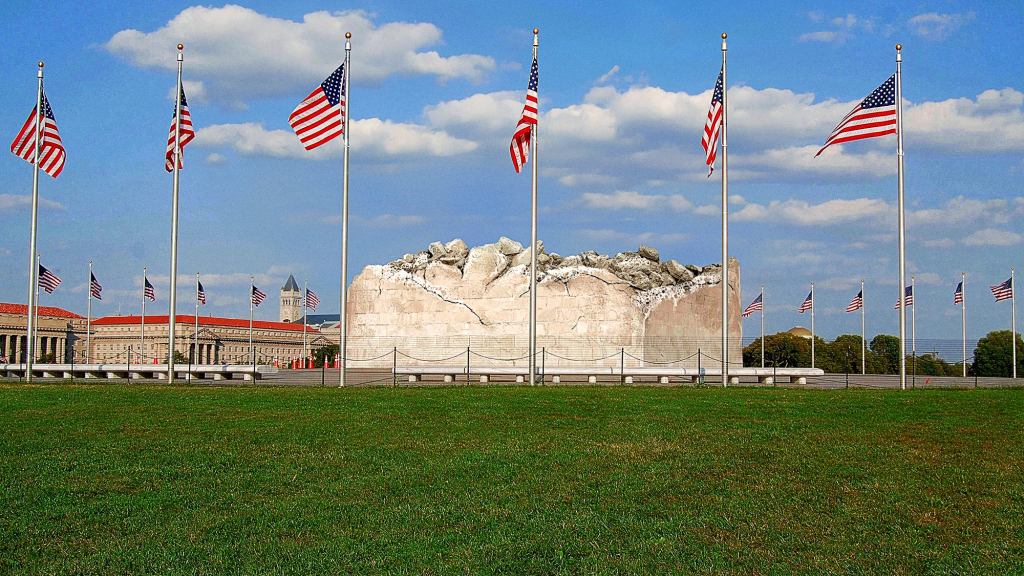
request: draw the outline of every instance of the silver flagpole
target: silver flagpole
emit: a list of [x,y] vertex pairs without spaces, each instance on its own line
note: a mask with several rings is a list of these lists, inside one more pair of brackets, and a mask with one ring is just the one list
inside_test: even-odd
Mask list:
[[307,318],[307,303],[308,285],[308,281],[304,281],[303,304],[303,361],[304,365],[303,368],[306,368],[305,363],[308,356],[307,353],[307,336],[306,332]]
[[87,303],[87,323],[86,346],[86,364],[90,364],[91,354],[90,355],[91,348],[91,306],[92,296],[91,296],[93,262],[90,258],[89,263],[88,294]]
[[862,279],[861,284],[861,296],[862,300],[861,307],[861,317],[862,339],[862,375],[866,373],[866,332],[865,328],[866,324],[865,320],[866,316],[865,306],[864,283]]
[[761,313],[761,368],[765,368],[765,344],[764,340],[765,336],[764,330],[765,324],[765,311],[764,292],[764,288],[762,285],[761,290],[761,298],[762,302]]
[[177,248],[178,228],[179,178],[181,155],[180,141],[181,135],[180,126],[182,79],[183,45],[177,44],[177,79],[175,95],[175,123],[174,150],[172,154],[173,170],[171,241],[170,281],[169,298],[168,339],[167,373],[168,383],[173,383],[174,377],[174,355],[176,315]]
[[1016,342],[1016,329],[1015,306],[1015,295],[1014,268],[1011,268],[1011,339],[1012,361],[1012,378],[1016,379],[1017,375]]
[[[39,333],[38,319],[40,296],[40,291],[37,278],[35,290],[36,298],[36,305],[34,311],[35,328],[32,337],[36,343],[37,349],[41,346],[41,342],[38,341],[38,331]],[[37,252],[36,257],[36,269],[38,275],[38,270],[41,264],[41,256]],[[45,350],[43,350],[44,354]]]
[[253,349],[253,320],[254,298],[254,277],[250,275],[249,308],[250,308],[249,313],[249,354],[252,355],[252,359],[251,363],[255,365],[255,355]]
[[43,71],[44,63],[39,60],[37,72],[37,92],[35,138],[33,157],[33,186],[31,207],[28,286],[26,373],[26,381],[31,384],[33,358],[35,350],[34,335],[34,313],[37,303],[35,289],[37,282],[38,268],[36,262],[36,250],[38,203],[39,169],[40,148],[42,143],[42,119]]
[[898,170],[898,230],[899,252],[899,281],[898,285],[900,302],[899,313],[900,359],[900,390],[906,390],[906,320],[904,296],[905,286],[905,228],[904,205],[904,158],[903,141],[901,63],[902,63],[901,44],[896,44],[896,90],[897,148]]
[[722,32],[721,36],[722,64],[722,116],[721,135],[722,167],[721,182],[722,226],[722,270],[721,289],[722,311],[721,341],[722,347],[721,371],[723,387],[727,387],[729,379],[728,365],[729,361],[728,340],[728,280],[729,276],[728,247],[728,172],[727,149],[727,33]]
[[[538,129],[540,112],[538,103],[537,121],[531,126],[532,166],[531,223],[531,250],[529,318],[529,384],[533,387],[536,383],[536,349],[537,263],[537,223],[538,201],[538,171],[539,133]],[[539,44],[539,29],[534,27],[533,58],[537,59]]]
[[915,378],[916,376],[916,295],[915,277],[912,275],[911,286],[911,295],[915,300],[912,304],[911,317],[911,344],[913,363],[913,370]]
[[811,368],[815,368],[815,308],[814,285],[812,282],[810,286],[811,304],[811,355]]
[[965,379],[967,376],[967,368],[966,363],[967,357],[966,334],[966,273],[962,271],[961,294],[961,307],[963,356],[962,375]]
[[342,217],[342,245],[340,290],[339,353],[341,365],[339,372],[339,387],[345,387],[347,367],[347,273],[349,194],[349,174],[351,101],[350,85],[351,69],[350,63],[351,57],[351,32],[346,32],[345,53],[345,72],[343,80],[345,84],[345,110],[343,135],[344,140]]
[[196,283],[195,306],[195,316],[194,339],[194,347],[193,354],[194,364],[199,364],[199,324],[198,320],[199,308],[199,285],[200,281],[199,277],[199,273],[196,273]]
[[139,354],[140,354],[140,364],[145,363],[145,336],[144,338],[145,330],[145,317],[146,301],[145,288],[147,280],[147,272],[148,268],[144,267],[144,278],[142,294],[141,330]]

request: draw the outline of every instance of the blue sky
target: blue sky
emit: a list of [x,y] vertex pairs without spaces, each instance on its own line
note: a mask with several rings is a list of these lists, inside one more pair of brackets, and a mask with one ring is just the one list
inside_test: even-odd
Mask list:
[[[1009,303],[994,304],[987,287],[1006,278],[1024,246],[1024,98],[1020,2],[817,3],[737,3],[680,8],[675,2],[597,5],[541,2],[358,3],[250,2],[243,5],[107,2],[89,7],[16,0],[5,7],[0,52],[0,124],[12,139],[34,103],[36,60],[46,60],[46,86],[69,157],[60,179],[42,178],[39,251],[66,284],[41,302],[85,312],[87,260],[106,289],[94,314],[137,313],[142,267],[149,266],[161,300],[148,310],[166,308],[171,184],[162,159],[172,103],[174,44],[185,42],[185,80],[198,138],[187,148],[181,188],[179,274],[203,273],[212,315],[245,316],[249,274],[273,297],[290,272],[319,292],[323,311],[337,310],[341,155],[337,146],[313,155],[302,151],[286,123],[291,109],[341,61],[344,30],[353,31],[350,268],[358,270],[457,236],[476,246],[504,235],[526,242],[529,235],[529,176],[513,173],[507,145],[521,109],[530,57],[530,28],[540,27],[541,157],[539,234],[549,249],[567,255],[589,249],[612,253],[646,243],[683,262],[705,264],[719,259],[719,179],[706,179],[699,136],[720,62],[719,33],[729,31],[731,251],[741,262],[744,306],[765,284],[769,331],[809,322],[794,312],[812,281],[817,284],[817,332],[828,337],[859,330],[859,316],[842,312],[864,277],[870,332],[896,333],[896,166],[893,137],[844,145],[812,157],[837,120],[894,71],[894,43],[904,43],[908,270],[918,276],[918,335],[922,338],[958,338],[959,310],[950,303],[962,270],[969,273],[970,337],[1008,327]],[[0,301],[25,301],[31,168],[8,152],[0,165]],[[191,287],[184,286],[179,312],[191,312]],[[256,316],[277,318],[276,298]],[[747,336],[757,332],[756,318],[745,326]]]

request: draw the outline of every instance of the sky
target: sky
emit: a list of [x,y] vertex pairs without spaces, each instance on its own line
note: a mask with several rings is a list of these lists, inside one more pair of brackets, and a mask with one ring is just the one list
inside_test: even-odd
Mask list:
[[[249,2],[236,5],[139,2],[72,3],[12,0],[0,25],[0,129],[12,140],[34,105],[36,61],[45,60],[45,88],[69,156],[59,179],[41,175],[38,248],[44,264],[64,279],[63,286],[40,302],[86,313],[88,260],[105,289],[93,316],[139,313],[142,269],[147,266],[159,298],[146,311],[167,310],[172,178],[162,167],[175,81],[175,44],[185,43],[184,80],[197,137],[186,149],[180,197],[178,312],[192,313],[194,273],[201,273],[212,315],[247,316],[249,275],[271,298],[255,313],[259,319],[277,319],[277,292],[291,273],[319,294],[322,313],[338,310],[342,151],[338,141],[312,154],[303,150],[286,122],[291,110],[342,62],[345,31],[352,31],[350,273],[460,237],[473,247],[506,236],[529,243],[530,177],[512,169],[507,146],[524,104],[534,26],[540,27],[539,235],[548,250],[567,255],[591,249],[612,254],[650,244],[666,258],[702,265],[720,261],[720,180],[707,177],[700,137],[721,60],[720,32],[729,32],[730,253],[740,260],[743,306],[765,285],[768,332],[810,323],[795,310],[815,282],[817,333],[827,338],[860,331],[860,315],[843,312],[864,279],[869,334],[897,332],[897,192],[894,136],[832,147],[818,158],[813,155],[840,118],[895,71],[895,43],[902,43],[906,175],[907,271],[916,277],[918,337],[959,339],[960,311],[951,302],[961,271],[968,274],[968,336],[1009,328],[1009,302],[995,303],[988,289],[1024,263],[1024,61],[1024,4],[1017,2],[777,2],[770,11],[754,1],[681,6],[676,2],[592,3]],[[0,158],[0,301],[26,301],[32,168],[7,152]],[[745,320],[745,336],[758,332],[757,316]]]

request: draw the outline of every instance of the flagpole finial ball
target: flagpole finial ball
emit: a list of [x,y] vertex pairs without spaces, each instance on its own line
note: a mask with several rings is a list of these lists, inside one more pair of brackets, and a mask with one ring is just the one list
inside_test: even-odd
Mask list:
[[535,35],[539,33],[539,28],[534,27],[533,32]]
[[177,46],[177,49],[180,51],[182,51],[184,47],[183,44],[179,43]]
[[347,40],[348,39],[351,39],[352,35],[351,32],[346,32],[345,36]]
[[38,63],[38,67],[41,69],[44,68],[44,64],[45,65],[43,61],[39,61]]
[[727,33],[723,32],[721,35],[721,37],[723,40],[727,39]]
[[902,45],[897,43],[895,47],[898,51],[902,49]]

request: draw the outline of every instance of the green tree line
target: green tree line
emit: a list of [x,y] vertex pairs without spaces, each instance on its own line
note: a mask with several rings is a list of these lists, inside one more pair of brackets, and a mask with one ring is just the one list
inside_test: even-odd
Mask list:
[[[1011,331],[1004,330],[990,332],[978,342],[973,355],[973,361],[968,364],[968,375],[1003,377],[1010,377],[1012,370]],[[815,366],[829,373],[861,373],[861,339],[860,335],[844,334],[831,341],[815,337]],[[764,342],[765,367],[809,367],[811,358],[811,339],[784,332],[765,336]],[[865,361],[866,372],[870,374],[896,374],[899,370],[899,337],[880,333],[869,341]],[[962,376],[962,362],[949,363],[932,353],[924,353],[914,357],[907,355],[907,373],[914,372],[919,375],[950,376]],[[760,366],[761,338],[757,339],[743,349],[744,366]],[[1024,340],[1019,333],[1016,340],[1018,374],[1024,374]]]

